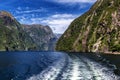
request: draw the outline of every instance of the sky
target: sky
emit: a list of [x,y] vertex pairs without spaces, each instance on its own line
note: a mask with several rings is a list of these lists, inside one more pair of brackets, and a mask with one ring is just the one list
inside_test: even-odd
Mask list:
[[9,12],[22,24],[39,24],[46,25],[50,26],[54,33],[58,33],[60,34],[64,33],[64,32],[68,27],[72,21],[76,18],[80,16],[84,13],[89,10],[92,5],[97,1],[95,0],[0,0],[0,10],[5,10]]

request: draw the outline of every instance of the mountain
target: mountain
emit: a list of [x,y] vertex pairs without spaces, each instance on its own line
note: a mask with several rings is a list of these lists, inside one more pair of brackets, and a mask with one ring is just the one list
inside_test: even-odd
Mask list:
[[97,0],[95,4],[92,6],[90,10],[81,16],[76,19],[71,23],[69,27],[59,40],[57,43],[56,50],[62,51],[66,51],[73,52],[71,51],[80,52],[102,52],[107,53],[118,52],[119,54],[120,50],[120,0]]
[[36,50],[37,48],[37,46],[32,39],[23,29],[22,25],[9,13],[5,11],[0,11],[0,51],[16,51],[14,50],[18,51],[25,50],[23,51],[28,50]]
[[41,50],[45,51],[52,50],[50,51],[54,50],[54,42],[56,42],[56,38],[51,29],[49,26],[44,26],[39,24],[27,25],[23,24],[24,30],[25,31],[26,31],[36,44],[39,46],[39,50]]

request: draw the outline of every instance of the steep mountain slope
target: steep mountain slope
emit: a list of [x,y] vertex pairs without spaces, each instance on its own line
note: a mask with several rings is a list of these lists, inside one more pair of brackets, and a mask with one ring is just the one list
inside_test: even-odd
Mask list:
[[11,14],[5,11],[0,11],[0,51],[12,51],[19,50],[17,51],[22,50],[32,50],[37,49],[37,47],[33,40],[32,39],[23,29],[20,23],[18,22],[17,21]]
[[87,12],[73,21],[70,25],[69,27],[59,40],[56,47],[56,50],[64,51],[68,51],[85,52],[103,52],[107,53],[112,52],[120,52],[120,0],[97,0],[97,1],[88,12]]
[[54,40],[56,40],[56,38],[51,29],[49,26],[43,26],[38,24],[34,24],[32,25],[23,25],[24,29],[34,41],[39,47],[39,50],[53,50],[54,48],[53,43],[54,45]]

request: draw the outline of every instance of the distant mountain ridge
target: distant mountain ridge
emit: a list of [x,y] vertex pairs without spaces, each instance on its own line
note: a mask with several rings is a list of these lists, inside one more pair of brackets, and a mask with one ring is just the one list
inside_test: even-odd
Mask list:
[[27,25],[23,24],[24,29],[34,41],[39,47],[39,50],[45,50],[45,51],[49,50],[49,46],[52,47],[53,47],[51,43],[51,45],[49,45],[51,42],[51,40],[56,39],[55,35],[54,34],[49,26],[45,26],[38,24]]
[[37,46],[34,42],[30,36],[29,38],[29,36],[23,29],[21,24],[9,13],[5,11],[0,11],[0,51],[13,51],[18,50],[16,51],[23,50],[30,50],[37,49]]
[[51,42],[49,41],[55,37],[52,31],[49,26],[44,26],[36,24],[32,25],[22,25],[9,13],[5,11],[0,11],[0,51],[26,51],[30,50],[41,51],[48,50],[48,46],[49,46],[51,45],[47,45]]
[[79,52],[98,52],[111,53],[116,52],[120,53],[120,0],[97,0],[97,1],[88,12],[87,12],[73,21],[70,25],[69,27],[59,40],[56,47],[56,50],[63,51],[73,52],[71,51]]

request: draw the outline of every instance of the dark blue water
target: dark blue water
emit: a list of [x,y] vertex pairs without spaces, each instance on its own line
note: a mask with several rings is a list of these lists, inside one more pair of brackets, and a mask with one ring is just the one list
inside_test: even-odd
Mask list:
[[93,55],[92,57],[87,55],[69,53],[69,54],[61,52],[0,52],[0,80],[118,80],[120,79],[119,76],[115,75],[113,71],[113,67],[116,67],[114,66],[111,68],[107,67],[107,65],[103,65],[98,59],[98,63],[97,60]]
[[16,80],[26,80],[24,79],[28,78],[34,74],[34,75],[38,74],[43,70],[49,66],[54,62],[59,60],[60,59],[64,56],[66,55],[64,54],[62,54],[58,52],[57,53],[55,52],[1,52],[0,55],[0,80],[9,80],[13,79]]

